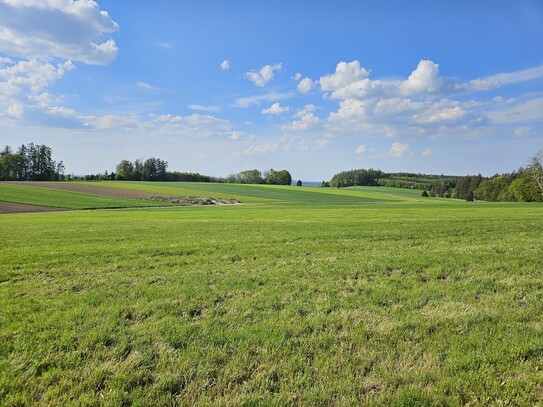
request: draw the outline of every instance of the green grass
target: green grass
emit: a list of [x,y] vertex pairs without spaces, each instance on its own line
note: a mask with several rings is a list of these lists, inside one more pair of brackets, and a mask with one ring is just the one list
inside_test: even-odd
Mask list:
[[[325,203],[303,202],[217,207],[159,208],[106,211],[1,215],[2,244],[0,248],[0,405],[373,405],[396,406],[452,405],[537,405],[543,401],[543,205],[467,203],[441,199],[421,200],[405,194],[403,201]],[[370,192],[355,189],[336,192],[363,196]]]
[[0,201],[49,207],[57,207],[71,209],[92,209],[115,208],[145,207],[154,206],[162,206],[166,204],[155,201],[135,199],[129,199],[106,197],[54,189],[31,186],[11,184],[4,184],[0,183]]
[[213,183],[156,182],[107,181],[98,183],[96,185],[115,188],[152,192],[162,196],[210,196],[215,198],[236,199],[244,203],[300,202],[350,204],[357,203],[378,203],[394,201],[412,201],[421,199],[421,191],[382,187],[362,187],[338,189],[334,188],[299,187],[289,186],[261,185],[252,185]]

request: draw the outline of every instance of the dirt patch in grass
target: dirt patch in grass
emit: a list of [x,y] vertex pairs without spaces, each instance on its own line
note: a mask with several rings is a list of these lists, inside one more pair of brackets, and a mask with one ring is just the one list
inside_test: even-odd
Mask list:
[[153,198],[155,194],[147,192],[108,187],[107,186],[97,185],[90,182],[84,184],[65,182],[30,181],[19,181],[21,182],[14,181],[5,183],[20,185],[37,187],[54,189],[82,193],[86,194],[104,196],[116,198],[147,199]]
[[206,197],[189,197],[184,198],[170,197],[152,197],[151,199],[163,202],[167,202],[173,204],[177,204],[185,206],[204,205],[231,205],[240,204],[239,200],[233,199],[229,199]]
[[35,212],[44,212],[59,211],[63,211],[68,210],[63,208],[47,207],[14,203],[4,202],[0,202],[0,214],[26,213]]

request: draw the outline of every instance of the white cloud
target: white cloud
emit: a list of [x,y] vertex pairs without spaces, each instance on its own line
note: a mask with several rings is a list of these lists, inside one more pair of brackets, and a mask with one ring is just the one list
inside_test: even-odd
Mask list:
[[390,150],[389,151],[389,155],[393,157],[401,157],[407,152],[409,148],[408,144],[403,144],[398,142],[394,142],[391,146]]
[[329,114],[330,120],[335,121],[363,120],[369,116],[370,109],[372,109],[374,102],[370,100],[347,99],[340,102],[338,111]]
[[289,109],[289,107],[282,107],[278,102],[273,104],[268,108],[261,111],[262,114],[267,114],[278,115],[287,112]]
[[12,56],[29,59],[55,57],[72,60],[82,61],[89,64],[107,64],[116,58],[118,50],[115,42],[111,39],[103,39],[104,36],[118,29],[118,24],[112,20],[106,11],[101,10],[96,1],[86,0],[81,1],[63,0],[5,0],[0,2],[0,51]]
[[361,145],[360,146],[356,148],[355,153],[357,154],[361,154],[365,153],[367,149],[366,147],[367,146],[363,144]]
[[524,82],[543,78],[543,64],[535,67],[514,72],[502,73],[482,78],[475,79],[469,82],[469,88],[474,91],[481,90],[489,90],[498,88],[505,85],[515,84]]
[[522,101],[514,100],[510,102],[508,101],[507,106],[494,110],[489,111],[487,114],[491,121],[496,124],[502,124],[511,123],[520,124],[530,122],[539,122],[543,121],[543,97],[538,97]]
[[439,77],[439,65],[429,60],[421,60],[415,70],[410,75],[407,80],[402,83],[400,88],[402,93],[405,95],[411,95],[425,93],[431,93],[439,91],[441,89],[443,81]]
[[138,127],[140,123],[138,117],[134,115],[127,116],[113,115],[94,116],[86,116],[86,120],[83,125],[86,127],[89,127],[100,130],[119,129],[133,129]]
[[332,91],[332,92],[345,87],[353,83],[363,79],[368,78],[370,72],[360,66],[359,60],[355,60],[348,63],[343,61],[337,64],[335,73],[324,76],[320,78],[319,83],[323,91]]
[[220,65],[221,69],[224,70],[229,70],[230,68],[230,61],[228,60],[224,60]]
[[430,109],[422,114],[417,116],[416,119],[419,123],[424,124],[431,124],[440,123],[455,122],[459,121],[463,119],[467,116],[467,112],[463,108],[459,106],[455,106],[450,108],[438,109]]
[[301,93],[305,94],[311,91],[314,85],[313,81],[309,78],[306,77],[299,82],[297,86],[297,90]]
[[323,148],[331,143],[332,142],[328,139],[317,139],[315,142],[317,148]]
[[272,80],[274,76],[274,71],[282,69],[282,63],[272,65],[266,65],[262,67],[259,71],[253,71],[245,73],[245,77],[251,81],[257,86],[262,87]]
[[530,127],[526,126],[520,126],[522,127],[517,127],[515,130],[515,136],[518,137],[522,137],[530,133],[531,129]]
[[134,85],[138,88],[148,90],[157,90],[159,89],[150,84],[142,81],[139,81]]
[[11,66],[0,69],[0,80],[5,80],[5,82],[0,82],[4,87],[9,88],[18,92],[24,89],[28,89],[35,92],[45,89],[51,81],[61,78],[65,72],[74,69],[74,65],[69,61],[59,64],[56,66],[35,60],[29,61],[21,61]]
[[422,152],[423,157],[424,156],[427,157],[431,157],[433,155],[433,151],[429,148],[428,148],[426,149]]
[[316,110],[316,106],[312,104],[307,104],[300,110],[295,114],[292,116],[295,118],[301,118],[308,114],[308,113],[315,112]]
[[192,105],[188,105],[187,107],[192,110],[210,112],[218,112],[222,109],[218,106],[208,105],[210,106],[195,104],[190,104]]
[[156,47],[168,49],[172,48],[172,44],[168,42],[160,42],[152,44]]
[[239,132],[235,131],[229,137],[229,139],[234,140],[240,140],[243,136],[244,135],[243,132]]
[[300,73],[296,73],[292,78],[293,80],[298,81],[301,79],[302,79],[302,74]]
[[273,102],[293,97],[296,94],[292,93],[284,93],[272,92],[267,94],[262,95],[239,98],[235,100],[233,106],[242,108],[246,108],[252,105],[260,105],[261,102]]
[[8,114],[13,117],[18,119],[22,117],[23,113],[23,107],[21,104],[15,103],[8,107]]
[[56,102],[61,102],[61,98],[59,98],[47,92],[42,92],[44,93],[29,96],[29,102],[36,107],[40,108],[41,109],[45,109],[49,106]]
[[256,138],[255,135],[242,131],[233,131],[228,137],[228,139],[236,141],[245,140],[253,140]]
[[250,156],[256,156],[265,155],[274,152],[278,149],[278,143],[270,142],[266,142],[268,143],[254,144],[249,146],[246,150],[242,152],[243,155]]
[[192,114],[188,116],[165,114],[158,116],[152,115],[150,119],[142,120],[138,115],[84,115],[79,113],[72,109],[60,106],[54,106],[47,109],[48,114],[59,119],[64,118],[70,121],[75,128],[77,122],[81,128],[93,129],[107,131],[118,131],[129,130],[131,134],[148,134],[183,137],[201,138],[208,137],[224,137],[232,134],[232,130],[229,122],[211,115]]
[[314,112],[316,109],[315,105],[311,104],[307,104],[304,108],[293,115],[293,118],[298,119],[291,122],[290,124],[282,126],[282,130],[290,130],[301,131],[309,129],[315,126],[320,123],[319,117],[315,116]]
[[415,70],[414,69],[406,80],[374,80],[369,78],[370,71],[360,66],[359,61],[355,60],[349,63],[341,62],[337,65],[335,73],[322,76],[319,81],[321,88],[324,92],[331,92],[329,95],[333,98],[343,100],[353,98],[363,99],[371,97],[401,97],[417,95],[424,95],[449,90],[445,85],[446,81],[439,77],[439,65],[429,60],[421,60]]

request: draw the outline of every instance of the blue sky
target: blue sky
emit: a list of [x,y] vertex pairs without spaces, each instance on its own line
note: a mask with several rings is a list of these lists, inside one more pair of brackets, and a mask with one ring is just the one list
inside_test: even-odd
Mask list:
[[169,169],[222,176],[248,169],[288,169],[296,180],[328,180],[336,172],[356,168],[463,175],[478,173],[485,175],[515,170],[543,147],[543,3],[539,1],[248,1],[142,1],[0,0],[0,144],[15,146],[32,142],[52,146],[55,159],[64,161],[67,173],[79,174],[112,171],[120,160],[155,157],[169,161]]

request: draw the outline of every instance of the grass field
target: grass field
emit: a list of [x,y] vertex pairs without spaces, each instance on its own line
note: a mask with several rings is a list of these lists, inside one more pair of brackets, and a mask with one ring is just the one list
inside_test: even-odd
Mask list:
[[166,204],[155,201],[139,199],[131,199],[103,196],[74,192],[64,191],[55,189],[21,185],[15,185],[4,183],[0,183],[0,201],[48,207],[56,207],[70,209],[94,209],[117,208],[163,206]]
[[[2,215],[0,222],[3,243],[0,247],[0,405],[371,405],[422,406],[426,405],[529,406],[543,403],[543,205],[470,203],[441,199],[421,199],[417,191],[378,189],[321,189],[255,186],[251,187],[209,184],[208,197],[224,191],[223,198],[244,196],[256,204],[214,207],[154,208]],[[191,188],[185,184],[136,185],[132,188]],[[192,190],[205,190],[201,183]]]

